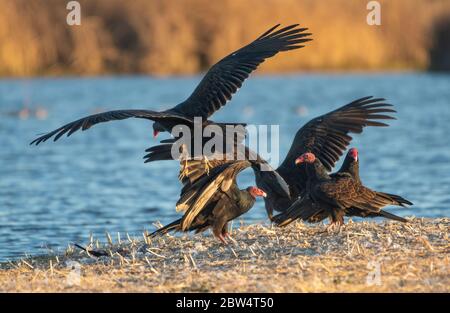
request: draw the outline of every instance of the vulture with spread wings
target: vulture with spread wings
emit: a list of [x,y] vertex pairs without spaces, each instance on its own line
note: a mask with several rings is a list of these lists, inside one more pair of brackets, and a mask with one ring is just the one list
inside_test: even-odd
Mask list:
[[[385,120],[396,119],[388,114],[396,112],[390,104],[385,103],[383,98],[364,97],[356,100],[335,110],[311,120],[298,130],[287,155],[282,163],[278,168],[264,171],[255,171],[256,185],[266,191],[267,195],[264,199],[267,212],[271,219],[274,210],[280,212],[286,209],[300,196],[306,185],[307,177],[304,167],[295,165],[296,157],[307,152],[314,153],[327,170],[331,170],[352,141],[351,133],[361,133],[366,126],[389,126],[379,120]],[[171,144],[163,144],[147,149],[146,162],[157,160],[166,160],[171,159]],[[274,175],[288,184],[290,197],[286,197],[286,193],[280,192],[279,188],[272,190],[270,183],[270,175]],[[267,163],[263,163],[267,167],[271,168]]]
[[[240,216],[250,210],[253,206],[257,197],[267,197],[266,190],[254,186],[250,186],[244,189],[239,189],[236,181],[237,175],[245,169],[251,167],[255,172],[259,172],[264,165],[264,161],[256,154],[246,147],[241,146],[245,151],[246,159],[238,161],[228,161],[226,156],[222,155],[223,159],[216,158],[209,160],[204,157],[200,159],[191,158],[185,154],[181,161],[181,168],[179,177],[184,186],[176,206],[177,211],[184,211],[183,217],[159,229],[149,236],[153,237],[164,234],[170,231],[193,231],[197,233],[212,228],[212,233],[226,245],[229,235],[227,229],[228,222]],[[267,180],[271,192],[275,191],[289,198],[288,188],[283,179],[278,176],[276,172],[269,172]],[[233,160],[236,158],[227,158]]]
[[[369,126],[389,126],[379,120],[396,119],[388,113],[395,113],[390,104],[384,103],[384,98],[363,97],[326,114],[313,119],[298,130],[290,148],[284,160],[276,170],[289,186],[291,198],[287,201],[283,198],[268,194],[265,199],[266,207],[270,218],[273,211],[282,211],[286,209],[299,197],[306,186],[307,176],[304,168],[295,165],[295,160],[297,156],[307,152],[311,152],[315,154],[327,170],[331,170],[344,152],[352,140],[351,133],[362,133],[364,127]],[[256,184],[259,185],[260,181],[257,176]]]
[[[299,28],[297,24],[278,29],[279,23],[264,33],[254,41],[224,58],[210,68],[192,94],[184,101],[170,109],[160,112],[149,110],[138,110],[134,109],[109,111],[85,117],[70,123],[35,139],[30,143],[37,145],[53,137],[55,141],[65,134],[69,136],[80,129],[84,131],[96,124],[109,121],[131,118],[141,118],[153,121],[153,131],[155,138],[160,131],[172,132],[173,127],[177,125],[185,125],[191,128],[194,122],[194,117],[202,117],[202,125],[215,124],[208,119],[212,114],[226,104],[242,85],[251,73],[264,61],[280,52],[304,47],[303,43],[311,40],[310,33],[306,33],[307,28]],[[225,127],[225,124],[217,123],[220,127]],[[237,123],[229,123],[233,126]]]

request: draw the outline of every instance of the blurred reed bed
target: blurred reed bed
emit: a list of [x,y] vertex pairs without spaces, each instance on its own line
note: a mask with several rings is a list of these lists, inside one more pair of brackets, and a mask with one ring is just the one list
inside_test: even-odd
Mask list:
[[431,66],[433,56],[446,55],[434,39],[445,40],[449,38],[435,35],[442,33],[442,20],[450,20],[450,2],[445,0],[381,0],[381,26],[369,26],[366,22],[368,0],[329,0],[325,1],[303,0],[227,0],[219,1],[197,0],[136,0],[130,1],[110,0],[80,1],[82,14],[80,26],[70,26],[66,24],[67,0],[0,0],[0,76],[60,75],[65,74],[90,75],[120,73],[149,73],[157,75],[190,74],[204,70],[226,54],[249,42],[269,27],[277,23],[300,23],[310,28],[316,38],[306,49],[269,62],[261,69],[267,72],[286,72],[304,70],[393,70],[435,68],[440,66]]

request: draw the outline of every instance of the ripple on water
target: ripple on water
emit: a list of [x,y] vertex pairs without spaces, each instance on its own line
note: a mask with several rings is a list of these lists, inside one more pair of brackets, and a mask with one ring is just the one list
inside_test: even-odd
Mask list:
[[[36,147],[27,145],[36,135],[93,112],[100,107],[104,109],[166,107],[177,102],[192,91],[199,78],[158,79],[142,77],[121,78],[53,80],[35,79],[26,82],[2,80],[0,84],[0,161],[0,260],[23,256],[25,252],[36,254],[63,248],[70,242],[87,242],[90,232],[104,239],[104,232],[128,232],[139,237],[144,229],[154,230],[152,223],[158,220],[165,224],[180,216],[173,209],[181,187],[177,180],[178,162],[143,163],[144,150],[157,143],[152,138],[151,122],[136,119],[97,125],[91,130]],[[389,209],[395,214],[431,217],[448,216],[450,204],[450,126],[447,119],[450,114],[450,75],[403,74],[387,75],[309,75],[257,77],[248,81],[233,101],[213,117],[218,121],[241,121],[259,124],[280,124],[280,160],[287,151],[298,128],[310,119],[362,96],[371,95],[384,97],[396,106],[398,120],[390,122],[391,126],[383,129],[366,129],[362,136],[355,135],[352,145],[359,147],[362,179],[369,186],[377,190],[400,194],[416,204],[410,208]],[[33,103],[45,107],[49,114],[46,120],[33,119],[21,120],[4,113],[19,109],[26,96]],[[243,217],[247,223],[266,220],[262,201],[258,201],[253,209]],[[238,177],[242,187],[255,183],[249,170]],[[274,94],[267,90],[278,90]]]

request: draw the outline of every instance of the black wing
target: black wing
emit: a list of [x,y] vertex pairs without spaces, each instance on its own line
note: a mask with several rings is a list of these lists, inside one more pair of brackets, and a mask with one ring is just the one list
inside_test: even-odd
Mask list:
[[322,206],[314,201],[308,196],[303,196],[305,197],[300,197],[289,207],[283,212],[273,217],[273,222],[278,226],[282,227],[287,225],[298,219],[310,222],[319,222],[323,220],[328,217],[328,211]]
[[166,112],[159,112],[147,110],[119,110],[109,111],[88,116],[65,125],[55,130],[37,138],[30,143],[37,145],[45,141],[54,136],[54,141],[58,140],[62,136],[67,133],[67,137],[80,129],[83,131],[88,129],[96,124],[114,120],[121,120],[134,117],[135,118],[140,118],[152,120],[154,121],[171,119],[175,122],[177,122],[181,124],[192,123],[190,119],[174,113]]
[[[247,133],[245,128],[247,124],[243,123],[208,123],[205,125],[214,125],[220,127],[224,136],[220,134],[215,134],[214,138],[219,144],[215,148],[214,153],[227,151],[227,146],[231,142],[242,143],[245,138]],[[162,140],[160,145],[153,146],[145,150],[145,151],[149,153],[144,156],[145,163],[163,160],[173,160],[174,155],[172,153],[172,149],[175,148],[174,144],[178,145],[181,141],[178,142],[182,137],[173,136],[173,138]],[[194,157],[195,150],[194,148],[196,143],[195,132],[191,132],[191,136],[190,139],[184,138],[181,140],[190,140],[190,146],[191,148],[190,155]],[[204,137],[201,142],[202,148],[204,147],[207,142],[211,140],[211,137]],[[241,127],[237,127],[234,132],[229,133],[226,127],[229,126],[243,126]],[[202,149],[200,156],[213,157],[209,155]]]
[[[353,138],[348,133],[361,133],[366,126],[389,126],[376,120],[383,120],[396,119],[393,117],[381,113],[393,113],[397,112],[389,107],[393,106],[382,102],[386,99],[380,98],[372,98],[371,96],[356,100],[338,109],[309,121],[297,132],[290,149],[284,161],[277,170],[283,173],[300,173],[295,164],[295,159],[302,154],[306,152],[312,152],[318,157],[326,169],[330,172]],[[295,177],[295,179],[306,180],[306,177]]]
[[190,117],[200,116],[206,119],[225,104],[240,87],[245,80],[265,59],[273,56],[279,52],[300,48],[305,46],[299,44],[312,40],[311,38],[305,38],[311,35],[310,33],[305,33],[306,28],[297,28],[298,24],[288,26],[284,28],[277,30],[279,24],[267,31],[254,41],[246,46],[227,56],[210,68],[210,69],[196,88],[189,98],[172,109],[173,111],[181,113]]

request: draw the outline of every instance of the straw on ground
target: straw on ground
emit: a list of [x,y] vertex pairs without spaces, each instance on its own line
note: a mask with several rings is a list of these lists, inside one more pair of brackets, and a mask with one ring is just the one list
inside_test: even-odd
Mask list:
[[448,234],[450,218],[436,219],[414,219],[408,224],[392,222],[350,222],[339,234],[329,234],[324,231],[325,226],[296,223],[284,229],[263,225],[241,226],[233,229],[234,242],[227,246],[222,245],[209,235],[164,236],[160,238],[145,241],[127,236],[127,240],[113,243],[109,234],[103,244],[90,244],[91,248],[106,251],[108,255],[97,258],[77,249],[68,249],[65,255],[32,257],[22,260],[0,264],[0,291],[88,291],[99,292],[112,291],[199,292],[249,292],[340,291],[344,292],[361,291],[399,292],[410,291],[414,292],[425,291],[450,292],[449,258],[450,248]]

